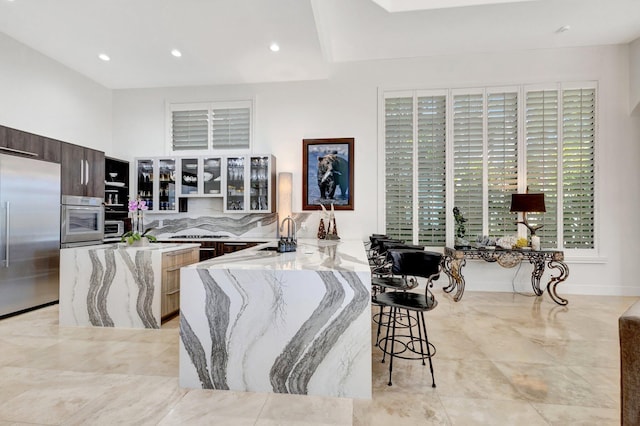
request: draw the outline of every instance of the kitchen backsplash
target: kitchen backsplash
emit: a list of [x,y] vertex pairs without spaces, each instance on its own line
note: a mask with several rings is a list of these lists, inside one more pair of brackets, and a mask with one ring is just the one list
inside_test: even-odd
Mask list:
[[[179,234],[188,235],[212,234],[243,238],[277,238],[276,226],[277,213],[266,214],[253,213],[244,215],[211,215],[192,217],[174,215],[170,218],[166,215],[160,220],[151,215],[145,216],[145,228],[154,228],[150,233],[156,236],[163,237]],[[309,228],[317,225],[304,226],[313,213],[298,213],[292,215],[298,226],[298,238],[309,238],[315,235],[316,230],[312,229],[308,236]]]

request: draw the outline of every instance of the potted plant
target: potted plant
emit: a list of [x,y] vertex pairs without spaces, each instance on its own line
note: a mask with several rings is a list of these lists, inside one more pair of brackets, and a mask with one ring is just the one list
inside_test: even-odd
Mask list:
[[133,229],[127,232],[121,237],[121,241],[126,243],[131,246],[146,246],[151,241],[156,241],[156,237],[147,233],[154,228],[148,228],[143,231],[143,212],[148,209],[146,201],[138,199],[129,201],[128,208],[129,212],[132,213],[132,219]]

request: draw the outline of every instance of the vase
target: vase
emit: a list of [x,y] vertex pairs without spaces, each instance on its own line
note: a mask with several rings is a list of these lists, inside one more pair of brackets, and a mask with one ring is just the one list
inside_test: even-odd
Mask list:
[[146,237],[142,237],[138,240],[134,240],[133,243],[130,244],[130,247],[144,247],[149,245],[149,239]]

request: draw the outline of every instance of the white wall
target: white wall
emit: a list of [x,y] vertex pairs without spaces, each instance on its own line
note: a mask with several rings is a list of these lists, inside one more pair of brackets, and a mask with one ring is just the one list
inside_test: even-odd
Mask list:
[[112,91],[96,83],[5,35],[0,32],[0,124],[21,130],[109,152],[111,148],[112,138],[111,131]]
[[[233,99],[254,97],[256,101],[255,152],[271,152],[278,158],[278,171],[294,172],[294,190],[293,211],[301,209],[301,148],[303,138],[355,137],[355,211],[337,213],[337,225],[342,235],[364,238],[371,233],[380,231],[382,204],[378,188],[383,171],[378,170],[378,91],[387,89],[438,88],[596,80],[599,84],[599,120],[597,196],[599,252],[595,258],[569,261],[571,277],[559,289],[559,293],[626,294],[640,295],[639,270],[640,247],[635,243],[640,235],[640,226],[635,217],[640,208],[640,197],[629,193],[629,187],[640,183],[638,167],[640,156],[640,122],[629,115],[629,46],[605,46],[581,48],[531,51],[503,54],[488,54],[351,63],[334,65],[331,77],[326,81],[114,91],[114,152],[119,156],[131,159],[136,156],[165,154],[165,102]],[[502,270],[493,264],[473,263],[466,267],[468,288],[510,290],[513,282],[521,290],[528,290],[531,267],[526,264],[514,279],[515,270]],[[310,230],[317,228],[318,217],[314,214],[309,221]]]

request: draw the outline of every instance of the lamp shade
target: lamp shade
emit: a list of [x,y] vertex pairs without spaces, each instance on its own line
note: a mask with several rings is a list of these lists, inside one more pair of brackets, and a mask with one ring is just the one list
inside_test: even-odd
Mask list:
[[283,172],[278,174],[278,207],[279,227],[282,220],[286,218],[292,214],[292,173]]
[[511,206],[510,211],[513,212],[546,212],[544,197],[544,193],[527,193],[523,194],[512,194]]

